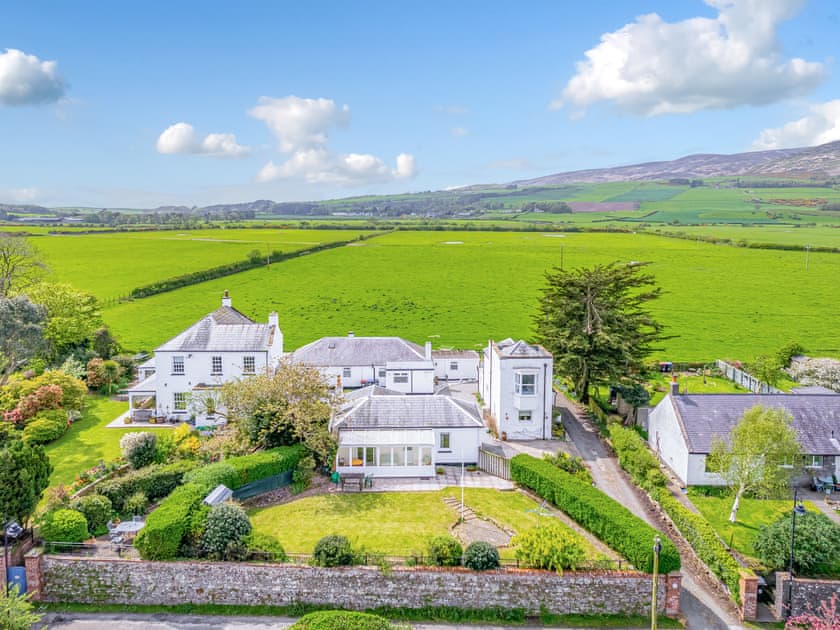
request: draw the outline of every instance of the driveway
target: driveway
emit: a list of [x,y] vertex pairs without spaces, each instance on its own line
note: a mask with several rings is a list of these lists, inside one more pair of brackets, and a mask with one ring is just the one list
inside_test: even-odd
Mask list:
[[[592,425],[579,407],[558,393],[554,403],[560,410],[566,431],[580,455],[590,467],[594,482],[597,487],[654,527],[662,531],[662,525],[657,522],[639,496],[638,492],[626,478],[616,458],[612,457],[598,435],[596,427]],[[682,553],[682,572],[681,609],[689,630],[722,630],[743,628],[731,602],[722,600],[721,596],[704,583],[699,571]]]

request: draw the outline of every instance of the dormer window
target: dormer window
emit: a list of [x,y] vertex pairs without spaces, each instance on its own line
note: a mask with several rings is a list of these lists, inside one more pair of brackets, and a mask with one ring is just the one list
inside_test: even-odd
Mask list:
[[185,373],[184,356],[172,356],[172,375],[184,375]]
[[516,372],[515,375],[515,393],[519,395],[535,395],[536,391],[536,374],[532,373]]

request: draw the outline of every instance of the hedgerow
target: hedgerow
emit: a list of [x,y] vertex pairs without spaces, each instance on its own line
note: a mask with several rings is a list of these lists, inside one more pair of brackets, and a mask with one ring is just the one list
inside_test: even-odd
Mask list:
[[178,556],[182,541],[189,528],[191,513],[199,506],[206,495],[205,489],[197,484],[186,484],[177,488],[147,517],[145,525],[135,539],[135,546],[144,560],[168,560]]
[[694,513],[667,492],[664,487],[666,480],[656,457],[647,447],[642,439],[635,431],[619,426],[611,426],[610,431],[611,443],[616,451],[622,468],[628,472],[635,483],[648,491],[666,513],[701,560],[728,588],[732,597],[736,602],[740,602],[739,580],[741,567],[728,551],[714,529],[702,515]]
[[[513,458],[510,465],[511,479],[532,490],[555,505],[577,522],[630,561],[637,569],[649,573],[653,570],[653,544],[658,532],[623,506],[599,490],[558,469],[551,464],[521,453]],[[662,540],[659,568],[661,574],[680,569],[679,554],[671,541],[664,536],[660,536]]]
[[151,502],[166,496],[178,486],[187,472],[198,466],[198,462],[186,460],[182,460],[168,465],[160,465],[154,464],[119,477],[102,482],[96,488],[96,493],[108,497],[111,501],[115,510],[122,513],[126,498],[138,492],[143,492]]
[[300,445],[280,447],[243,456],[229,458],[221,462],[234,468],[239,476],[239,486],[258,480],[294,469],[306,450]]

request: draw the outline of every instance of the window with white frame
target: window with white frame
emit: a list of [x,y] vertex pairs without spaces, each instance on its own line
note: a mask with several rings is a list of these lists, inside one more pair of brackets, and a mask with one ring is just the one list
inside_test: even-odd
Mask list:
[[378,373],[379,377],[379,378],[384,379],[386,376],[386,371],[384,368],[380,368]]
[[185,372],[184,356],[172,356],[172,375],[183,375]]
[[535,395],[536,391],[536,373],[515,372],[515,393],[519,395]]
[[450,450],[450,433],[446,432],[439,433],[439,448],[443,450]]
[[255,356],[243,356],[243,373],[248,374],[255,374]]
[[173,395],[173,407],[174,411],[179,412],[186,411],[187,407],[187,394],[184,392],[175,392]]
[[458,362],[456,361],[451,361],[449,365],[449,369],[452,371],[457,371],[458,369]]
[[394,372],[393,377],[393,383],[398,384],[407,384],[409,381],[409,372]]
[[221,375],[223,370],[222,361],[222,356],[212,356],[211,361],[211,373],[214,375]]
[[813,468],[823,468],[823,455],[806,455],[805,459],[805,463],[806,467]]
[[532,419],[532,411],[524,411],[520,410],[518,413],[518,420],[521,422],[530,422]]
[[346,367],[344,367],[342,373],[342,377],[345,378],[350,378],[352,375],[352,368]]

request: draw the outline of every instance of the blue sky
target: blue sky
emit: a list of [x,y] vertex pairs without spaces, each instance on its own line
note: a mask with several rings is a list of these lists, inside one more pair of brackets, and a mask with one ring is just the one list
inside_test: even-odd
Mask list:
[[267,198],[281,201],[435,189],[477,183],[509,181],[563,171],[673,158],[696,152],[728,153],[754,149],[805,145],[840,139],[840,94],[835,57],[840,26],[840,6],[829,0],[691,0],[647,2],[484,2],[142,2],[7,2],[0,20],[0,201],[104,207],[152,207],[164,204],[202,205]]

